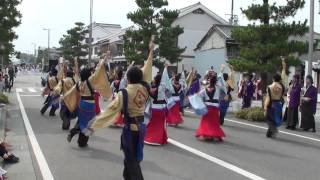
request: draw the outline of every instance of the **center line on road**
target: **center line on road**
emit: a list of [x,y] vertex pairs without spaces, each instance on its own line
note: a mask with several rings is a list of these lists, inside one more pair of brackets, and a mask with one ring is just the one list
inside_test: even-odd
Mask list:
[[27,133],[29,139],[35,156],[38,163],[38,165],[40,169],[40,171],[44,180],[54,180],[54,178],[50,170],[47,162],[42,151],[38,142],[35,135],[29,120],[23,104],[20,95],[18,91],[17,93],[16,93],[19,104],[20,109],[24,123]]
[[208,160],[219,165],[228,169],[236,173],[248,178],[252,180],[267,180],[263,178],[245,170],[238,167],[234,165],[217,158],[204,153],[198,150],[181,143],[170,138],[168,140],[169,144],[170,143],[191,153],[192,153],[200,157]]
[[[310,137],[297,134],[284,131],[279,130],[279,134],[280,133],[293,136],[298,137],[304,139],[310,140],[318,142],[320,142],[320,139]],[[235,120],[227,119],[227,118],[224,120],[230,122],[243,125],[257,128],[266,130],[269,128],[265,127],[256,125],[248,123],[240,122]],[[189,113],[195,114],[194,112],[190,111],[185,111]]]

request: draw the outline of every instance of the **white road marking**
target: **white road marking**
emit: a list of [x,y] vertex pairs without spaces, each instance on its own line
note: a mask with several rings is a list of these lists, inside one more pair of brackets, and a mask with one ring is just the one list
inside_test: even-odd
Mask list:
[[[284,131],[280,131],[282,130],[278,131],[283,134],[289,135],[301,138],[310,140],[318,142],[320,142],[320,139],[318,139],[310,137],[297,134]],[[245,123],[233,120],[227,119],[225,119],[225,120],[230,122],[244,125],[253,127],[262,129],[266,130],[269,128],[264,127],[251,124],[247,123]]]
[[23,92],[23,89],[20,88],[16,88],[16,92],[19,93]]
[[19,93],[18,92],[16,93],[20,108],[22,116],[27,133],[29,139],[35,156],[38,163],[38,165],[40,169],[40,171],[44,180],[54,180],[54,178],[50,170],[47,162],[45,158],[38,142],[34,133],[26,112]]
[[40,97],[42,95],[19,95],[22,97]]
[[229,163],[217,158],[204,153],[198,150],[181,143],[170,138],[169,137],[168,142],[176,146],[185,150],[198,156],[205,159],[217,164],[230,170],[236,173],[248,178],[252,180],[265,180],[265,179],[261,177],[247,171]]
[[[318,142],[320,142],[320,139],[310,137],[297,134],[284,131],[281,131],[280,129],[279,133],[280,133],[293,136],[298,137],[304,139],[310,140]],[[225,119],[225,121],[226,121],[234,123],[243,125],[253,127],[255,128],[267,130],[269,128],[265,127],[256,125],[248,123],[246,123],[234,120],[229,119]],[[189,113],[195,114],[194,112],[190,111],[185,111]]]
[[33,88],[28,88],[28,91],[32,93],[38,92]]

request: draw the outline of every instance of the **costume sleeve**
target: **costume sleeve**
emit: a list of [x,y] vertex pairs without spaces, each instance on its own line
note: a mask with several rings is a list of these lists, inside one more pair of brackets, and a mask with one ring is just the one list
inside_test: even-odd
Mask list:
[[94,130],[94,131],[100,129],[110,126],[115,120],[117,116],[121,110],[123,105],[123,99],[122,92],[119,92],[116,97],[107,108],[106,111],[102,112],[100,115],[96,116],[95,120],[93,122],[90,126],[90,128]]
[[199,93],[199,96],[203,99],[205,99],[206,93],[206,88],[202,89]]
[[63,88],[62,85],[62,81],[60,80],[58,84],[54,87],[54,93],[56,94],[60,94]]
[[64,65],[63,64],[59,64],[59,71],[57,75],[58,80],[60,80],[64,79],[64,73],[65,75],[64,69]]
[[221,72],[220,74],[219,72],[217,86],[219,87],[220,91],[224,92],[226,95],[227,92],[226,87],[226,83],[223,77],[223,73]]
[[187,88],[186,77],[185,79],[185,74],[186,73],[182,72],[181,73],[180,83],[183,91]]
[[169,90],[171,92],[173,92],[173,88],[171,80],[169,77],[167,68],[164,68],[164,70],[162,76],[160,85],[164,88],[162,89]]
[[98,65],[94,73],[90,76],[89,80],[92,85],[102,96],[106,98],[110,98],[112,96],[112,92],[109,81],[108,80],[105,69],[104,63],[102,63]]
[[286,72],[286,69],[287,65],[284,61],[282,64],[283,67],[282,68],[281,75],[282,81],[286,89],[287,87],[288,89],[288,76]]
[[187,79],[186,80],[188,90],[189,89],[192,83],[192,81],[194,77],[194,72],[190,72],[188,75]]
[[125,73],[123,78],[121,79],[119,88],[122,89],[126,88],[128,83],[127,80],[127,75],[128,69]]
[[235,73],[233,69],[232,68],[229,74],[229,77],[226,83],[230,86],[230,89],[231,87],[234,91],[235,87]]
[[70,112],[74,112],[77,108],[79,104],[80,97],[80,93],[79,92],[76,88],[76,85],[74,85],[62,98],[62,100],[67,107]]
[[79,66],[77,60],[75,60],[74,65],[74,79],[77,83],[78,82],[80,78],[79,77]]
[[144,67],[141,69],[143,73],[143,80],[148,83],[150,84],[152,80],[152,66],[153,56],[153,52],[152,49],[149,53],[149,55],[147,61],[145,61]]

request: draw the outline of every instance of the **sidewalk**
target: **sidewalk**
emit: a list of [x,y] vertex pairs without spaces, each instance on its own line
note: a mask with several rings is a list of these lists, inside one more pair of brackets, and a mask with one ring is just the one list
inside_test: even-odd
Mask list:
[[[242,103],[242,99],[237,99],[232,101],[228,110],[228,112],[233,112],[231,113],[237,112],[241,109]],[[320,103],[318,103],[317,106],[317,111],[315,115],[315,119],[316,121],[320,121]],[[262,107],[262,103],[261,100],[255,101],[256,100],[252,101],[252,107]]]
[[6,124],[6,128],[10,129],[6,133],[6,140],[12,147],[8,150],[13,153],[20,158],[20,162],[15,164],[9,165],[5,164],[4,169],[8,171],[7,175],[8,179],[13,180],[30,180],[41,179],[39,173],[37,175],[35,168],[36,161],[33,157],[33,152],[29,146],[29,141],[27,136],[19,107],[17,100],[16,93],[12,92],[12,93],[8,94],[10,103],[7,107],[8,113]]

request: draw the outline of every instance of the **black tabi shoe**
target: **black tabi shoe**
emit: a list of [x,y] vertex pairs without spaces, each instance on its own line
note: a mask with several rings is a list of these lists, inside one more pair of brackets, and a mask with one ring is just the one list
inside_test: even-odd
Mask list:
[[67,141],[70,143],[74,135],[73,136],[70,132],[67,137]]
[[268,138],[271,138],[272,136],[272,131],[270,130],[268,130],[266,134],[267,139]]
[[3,162],[10,164],[18,163],[19,162],[19,158],[15,156],[12,154],[7,158],[3,160],[5,161]]

